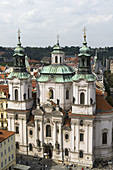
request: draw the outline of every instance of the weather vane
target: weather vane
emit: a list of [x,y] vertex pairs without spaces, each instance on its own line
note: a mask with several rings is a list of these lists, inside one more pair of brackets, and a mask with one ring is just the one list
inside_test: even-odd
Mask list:
[[57,36],[57,45],[59,45],[59,33]]
[[20,29],[18,29],[18,37],[20,40]]

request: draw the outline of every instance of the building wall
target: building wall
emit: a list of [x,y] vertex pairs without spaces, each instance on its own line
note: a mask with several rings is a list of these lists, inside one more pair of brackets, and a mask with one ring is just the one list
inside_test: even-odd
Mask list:
[[[75,99],[75,101],[72,106],[72,113],[77,114],[86,114],[90,115],[88,114],[93,115],[91,114],[95,113],[96,106],[96,102],[95,93],[96,95],[95,88],[95,83],[93,82],[90,83],[85,81],[86,80],[81,80],[78,82],[73,82],[73,96]],[[80,104],[80,97],[81,93],[84,93],[84,104]],[[92,100],[92,105],[91,102],[91,98]]]
[[[40,102],[41,104],[45,104],[50,97],[49,90],[52,89],[54,93],[54,96],[52,100],[53,101],[56,103],[57,103],[57,99],[61,100],[60,101],[59,105],[64,109],[68,110],[69,109],[70,109],[72,103],[73,97],[73,92],[72,83],[57,83],[47,82],[49,83],[45,82],[47,83],[39,83],[40,95]],[[66,99],[66,92],[67,88],[69,91],[69,99]]]
[[0,144],[0,169],[2,170],[2,169],[4,170],[9,168],[9,167],[14,165],[15,163],[16,165],[16,160],[15,145],[15,135],[13,135],[11,136],[2,142]]
[[[113,118],[112,114],[108,113],[110,114],[102,114],[101,116],[101,114],[97,116],[95,121],[94,128],[94,136],[98,136],[96,137],[94,137],[94,151],[95,159],[103,159],[107,160],[111,159],[113,154],[112,153],[112,143],[113,143],[112,139],[113,133],[112,134],[113,124]],[[102,136],[103,132],[107,132],[107,143],[105,144],[102,143]]]
[[[7,129],[7,112],[5,111],[7,108],[7,99],[5,94],[4,96],[4,93],[1,89],[0,94],[0,129]],[[2,119],[2,115],[3,113],[3,117]]]

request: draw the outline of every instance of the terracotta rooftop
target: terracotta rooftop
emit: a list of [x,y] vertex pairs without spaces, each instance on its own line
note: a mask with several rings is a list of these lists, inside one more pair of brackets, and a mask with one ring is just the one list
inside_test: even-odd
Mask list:
[[34,115],[31,115],[29,119],[29,122],[33,123],[34,121]]
[[6,79],[8,77],[9,73],[5,74],[0,74],[0,79]]
[[4,130],[0,130],[0,142],[4,141],[5,140],[14,134],[15,134],[15,132]]
[[103,95],[102,91],[96,89],[96,106],[97,112],[102,113],[112,113],[113,111],[113,107],[104,99],[104,95]]
[[0,71],[5,71],[6,67],[2,66],[0,66]]
[[65,121],[65,126],[71,127],[69,126],[71,126],[70,122],[71,124],[71,118],[67,118]]
[[5,93],[6,93],[6,97],[8,97],[9,90],[9,86],[7,85],[0,85],[0,91],[1,91]]

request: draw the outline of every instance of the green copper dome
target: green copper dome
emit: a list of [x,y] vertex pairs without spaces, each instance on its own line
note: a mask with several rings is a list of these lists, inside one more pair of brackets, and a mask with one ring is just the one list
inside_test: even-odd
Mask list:
[[56,65],[57,64],[54,64],[44,67],[42,71],[41,70],[41,74],[73,74],[75,72],[73,68],[66,65],[60,65],[62,64]]
[[85,74],[87,75],[83,74],[75,74],[72,79],[74,80],[72,81],[79,81],[81,79],[85,79],[87,81],[95,81],[96,80],[96,76],[93,74]]
[[90,54],[90,50],[89,47],[87,47],[86,37],[84,37],[84,40],[82,48],[80,48],[80,52],[79,56],[85,55],[86,56],[90,56],[89,52]]
[[18,37],[18,42],[17,46],[14,50],[14,56],[13,54],[14,58],[16,55],[21,56],[26,56],[24,54],[25,50],[24,49],[21,45],[20,38],[20,34]]
[[52,54],[56,53],[56,54],[60,53],[61,54],[65,53],[62,51],[62,48],[59,44],[59,40],[57,40],[57,46],[56,44],[53,48]]
[[75,71],[74,70],[74,69],[66,65],[60,65],[62,64],[56,65],[57,64],[54,64],[44,67],[40,74],[40,75],[37,80],[39,82],[43,82],[52,81],[57,83],[72,82],[72,76],[73,76]]

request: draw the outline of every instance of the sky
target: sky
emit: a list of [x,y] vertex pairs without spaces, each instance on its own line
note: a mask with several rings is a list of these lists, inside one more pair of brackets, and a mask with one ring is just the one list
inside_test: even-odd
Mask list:
[[113,0],[0,0],[0,46],[9,47],[15,47],[17,43],[17,36],[18,29],[20,29],[21,35],[21,42],[24,47],[28,46],[35,47],[43,47],[52,46],[56,44],[57,38],[58,33],[59,35],[60,46],[82,46],[83,38],[83,28],[86,27],[87,31],[87,38],[88,46],[93,47],[113,47]]

